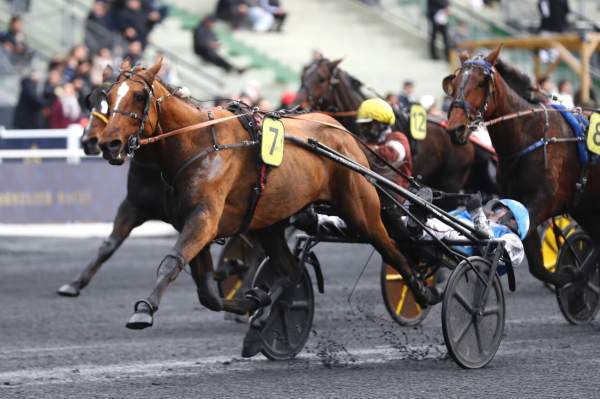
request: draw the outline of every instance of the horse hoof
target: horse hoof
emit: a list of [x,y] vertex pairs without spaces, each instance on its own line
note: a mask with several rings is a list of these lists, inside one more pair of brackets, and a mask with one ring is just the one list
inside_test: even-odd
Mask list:
[[135,306],[135,312],[130,318],[126,325],[127,328],[137,330],[144,329],[153,326],[153,312],[151,308],[147,303],[143,302],[138,302]]
[[261,351],[263,346],[262,340],[260,336],[260,330],[250,326],[244,339],[242,351],[241,356],[245,358],[253,357]]
[[66,297],[75,297],[79,296],[80,292],[80,290],[76,285],[75,283],[69,283],[62,286],[57,290],[57,294]]

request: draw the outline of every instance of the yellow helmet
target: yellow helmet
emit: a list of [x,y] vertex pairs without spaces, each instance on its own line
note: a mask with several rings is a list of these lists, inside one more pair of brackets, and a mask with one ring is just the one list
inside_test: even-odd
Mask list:
[[356,123],[368,123],[374,121],[391,125],[395,124],[395,114],[390,104],[380,98],[371,98],[373,99],[368,99],[362,102],[358,109]]

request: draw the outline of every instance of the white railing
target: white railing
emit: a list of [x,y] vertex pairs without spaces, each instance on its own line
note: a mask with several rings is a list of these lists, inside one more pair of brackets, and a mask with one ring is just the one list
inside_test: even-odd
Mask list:
[[33,139],[62,138],[66,138],[66,148],[62,149],[39,149],[35,148],[29,149],[0,149],[0,163],[5,159],[22,159],[26,160],[50,158],[65,158],[68,163],[79,163],[81,159],[86,156],[80,146],[80,138],[83,132],[83,127],[74,123],[65,129],[43,129],[21,130],[7,130],[4,126],[0,126],[0,140]]

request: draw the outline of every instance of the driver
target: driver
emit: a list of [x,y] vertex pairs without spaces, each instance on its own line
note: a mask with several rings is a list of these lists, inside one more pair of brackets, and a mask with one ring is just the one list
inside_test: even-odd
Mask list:
[[[367,157],[372,170],[406,189],[410,185],[407,177],[412,176],[412,159],[409,141],[404,133],[392,130],[396,120],[394,112],[390,104],[379,98],[372,98],[362,102],[358,109],[356,123],[358,127],[359,136],[372,151],[364,151]],[[405,226],[401,225],[400,220],[404,214],[387,195],[380,193],[380,197],[383,221],[388,231],[394,239],[399,240],[406,235]],[[318,216],[311,205],[310,207],[292,217],[292,222],[296,227],[308,232],[314,231],[317,225]],[[326,226],[331,230],[331,235],[342,234],[338,231],[337,222]],[[423,197],[431,201],[432,194],[430,189]],[[395,195],[396,199],[402,201],[402,198]]]
[[[494,199],[482,206],[481,196],[476,194],[468,202],[465,209],[460,208],[450,212],[454,217],[465,221],[469,224],[486,233],[491,238],[495,238],[504,241],[506,251],[513,266],[517,266],[524,260],[524,249],[522,241],[526,236],[529,229],[529,214],[525,206],[519,202],[511,199]],[[407,216],[403,216],[399,219],[403,225],[407,225],[413,236],[418,239],[433,240],[432,234],[436,239],[459,240],[466,239],[459,232],[438,219],[425,217],[421,220],[429,232],[420,229],[411,228],[410,223]],[[341,238],[356,238],[341,218],[334,216],[319,214],[317,216],[316,230],[307,232],[316,235],[335,235]],[[475,255],[473,246],[463,246],[454,248],[468,256]],[[500,265],[499,270],[501,275],[505,270],[505,265]]]

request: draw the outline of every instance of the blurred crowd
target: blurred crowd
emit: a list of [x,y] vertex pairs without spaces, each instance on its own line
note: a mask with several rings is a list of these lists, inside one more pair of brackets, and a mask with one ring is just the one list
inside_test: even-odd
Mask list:
[[222,69],[228,73],[234,71],[241,74],[247,69],[240,67],[236,67],[219,53],[220,43],[214,31],[215,23],[219,20],[225,21],[233,30],[245,28],[259,32],[281,32],[287,15],[279,0],[218,0],[214,13],[204,17],[193,31],[193,51],[203,60]]
[[[156,0],[95,0],[86,22],[84,43],[75,46],[64,56],[56,56],[48,62],[46,72],[35,71],[28,74],[21,80],[21,90],[13,119],[13,127],[19,129],[54,128],[64,128],[74,123],[83,123],[87,107],[86,100],[92,89],[101,85],[103,81],[103,73],[107,67],[116,68],[124,58],[128,58],[134,63],[138,62],[148,41],[148,36],[152,28],[167,15],[168,9]],[[175,73],[167,64],[161,73],[161,77],[168,83],[175,83],[176,79]],[[18,17],[14,17],[8,31],[23,32],[22,20]],[[16,34],[17,40],[13,48],[28,51],[23,38]]]

